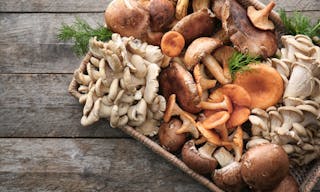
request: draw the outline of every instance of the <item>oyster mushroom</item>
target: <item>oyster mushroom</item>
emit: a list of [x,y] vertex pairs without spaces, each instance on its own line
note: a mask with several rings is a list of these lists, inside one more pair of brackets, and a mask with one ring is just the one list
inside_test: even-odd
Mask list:
[[[211,144],[205,144],[206,148],[206,149],[202,148],[202,150],[196,148],[194,140],[189,140],[191,141],[186,142],[183,147],[181,152],[182,158],[182,160],[185,164],[196,172],[203,175],[207,174],[211,174],[215,169],[217,166],[217,161],[213,156],[212,158],[212,154],[215,148],[215,146]],[[208,145],[212,145],[210,146],[208,148]]]
[[176,6],[176,11],[175,15],[176,19],[180,20],[186,16],[187,14],[187,12],[189,4],[189,0],[178,0]]
[[216,0],[213,5],[213,10],[216,16],[222,21],[222,25],[223,29],[229,37],[235,48],[239,51],[243,53],[247,53],[253,56],[261,56],[265,58],[273,56],[276,52],[277,48],[277,42],[276,37],[274,32],[268,31],[263,31],[258,29],[254,27],[247,16],[246,10],[235,0]]

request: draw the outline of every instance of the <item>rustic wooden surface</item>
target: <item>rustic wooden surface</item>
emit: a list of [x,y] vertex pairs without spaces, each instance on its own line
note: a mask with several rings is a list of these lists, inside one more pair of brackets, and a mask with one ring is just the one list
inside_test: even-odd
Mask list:
[[[58,29],[62,23],[72,23],[76,16],[85,19],[92,25],[103,24],[103,12],[109,1],[105,0],[30,0],[26,1],[16,0],[0,0],[0,137],[0,191],[134,191],[177,191],[208,191],[206,189],[142,145],[116,129],[106,128],[106,122],[100,122],[92,126],[85,128],[80,125],[81,107],[77,101],[68,94],[67,88],[72,76],[72,72],[77,68],[81,59],[75,56],[72,51],[70,42],[64,43],[58,41],[56,37]],[[284,8],[290,13],[295,10],[303,11],[307,15],[312,16],[313,22],[320,17],[320,0],[276,0],[277,8]],[[314,191],[320,191],[318,184]],[[261,0],[265,3],[270,0]]]

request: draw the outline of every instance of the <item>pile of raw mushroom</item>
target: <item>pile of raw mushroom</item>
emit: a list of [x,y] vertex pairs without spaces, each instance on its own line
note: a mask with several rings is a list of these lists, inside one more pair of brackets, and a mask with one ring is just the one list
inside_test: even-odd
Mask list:
[[[211,177],[218,186],[227,191],[240,191],[244,188],[249,187],[255,190],[265,190],[282,191],[284,186],[291,186],[293,191],[297,191],[297,183],[289,173],[289,162],[304,166],[320,156],[320,133],[318,129],[320,125],[320,48],[314,45],[308,37],[302,35],[281,37],[283,48],[279,51],[273,23],[267,17],[275,5],[273,1],[262,10],[257,10],[253,7],[244,8],[235,0],[194,1],[184,0],[113,0],[105,11],[106,26],[114,33],[110,42],[100,42],[93,38],[90,42],[90,58],[85,71],[76,70],[75,75],[81,94],[80,102],[84,104],[82,124],[88,125],[107,117],[112,127],[129,125],[145,135],[152,136],[157,135],[161,146],[173,153],[180,154],[183,161],[192,169],[200,174]],[[252,63],[248,65],[249,70],[236,73],[234,79],[229,68],[230,58],[237,52],[264,58],[264,63]],[[272,58],[278,51],[279,58]]]

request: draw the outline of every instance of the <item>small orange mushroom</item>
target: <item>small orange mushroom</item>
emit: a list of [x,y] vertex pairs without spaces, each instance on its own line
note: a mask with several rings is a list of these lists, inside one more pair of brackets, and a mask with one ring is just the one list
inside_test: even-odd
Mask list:
[[207,141],[215,145],[220,146],[224,145],[228,146],[232,146],[232,143],[227,141],[222,141],[219,136],[214,130],[206,129],[201,125],[203,124],[198,124],[197,127],[199,131],[202,135],[203,137],[207,139]]
[[228,119],[227,125],[226,123],[228,129],[238,126],[242,125],[244,123],[248,120],[250,113],[250,109],[246,107],[235,105],[234,104],[234,109],[230,116],[229,121]]
[[233,106],[231,101],[229,97],[225,95],[223,95],[223,101],[219,102],[211,102],[210,100],[206,101],[201,101],[198,106],[203,109],[210,110],[227,110],[228,113],[231,114],[233,110]]
[[193,72],[196,83],[197,89],[200,97],[202,97],[204,91],[205,91],[211,88],[215,87],[217,81],[212,79],[209,79],[205,73],[205,66],[202,64],[197,64],[194,68]]
[[227,84],[219,88],[212,93],[209,97],[210,99],[216,97],[213,95],[217,94],[219,95],[223,94],[228,96],[234,104],[241,106],[244,106],[250,108],[251,104],[251,99],[250,95],[247,90],[240,86],[235,84]]
[[168,31],[168,32],[164,34],[161,40],[161,49],[163,53],[164,54],[170,57],[174,57],[178,56],[181,52],[185,45],[185,40],[183,36],[178,32],[174,31]]
[[197,126],[198,128],[201,127],[205,129],[213,129],[217,130],[220,134],[222,141],[228,141],[228,131],[226,127],[226,123],[230,116],[231,115],[227,112],[225,111],[219,111],[206,118],[205,120],[201,122],[197,122]]
[[250,70],[240,73],[236,73],[234,84],[238,85],[244,88],[248,92],[251,97],[251,108],[257,108],[266,109],[269,107],[274,105],[281,99],[284,89],[283,81],[278,71],[270,66],[263,64],[248,64]]

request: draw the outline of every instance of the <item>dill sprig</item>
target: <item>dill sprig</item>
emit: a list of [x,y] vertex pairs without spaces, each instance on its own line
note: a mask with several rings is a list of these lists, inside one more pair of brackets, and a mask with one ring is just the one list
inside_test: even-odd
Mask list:
[[228,65],[230,73],[231,73],[232,79],[234,79],[237,72],[244,72],[250,70],[250,68],[248,65],[248,64],[253,63],[258,63],[262,60],[261,59],[260,57],[254,57],[238,52],[234,52],[232,56],[230,58],[228,62],[229,65]]
[[306,16],[304,16],[301,12],[297,12],[295,11],[292,16],[288,17],[284,9],[281,9],[280,12],[280,17],[288,33],[288,34],[293,35],[301,34],[306,35],[312,38],[316,36],[320,37],[320,19],[314,24],[312,24],[310,18]]
[[63,41],[72,40],[74,41],[74,45],[73,48],[75,53],[80,56],[86,54],[88,50],[88,46],[89,40],[92,37],[97,37],[97,39],[102,41],[106,41],[111,38],[112,32],[110,31],[105,27],[101,25],[99,25],[99,27],[95,29],[91,27],[90,26],[87,22],[79,18],[76,18],[76,20],[72,25],[62,24],[62,26],[59,31],[58,35],[58,39]]

